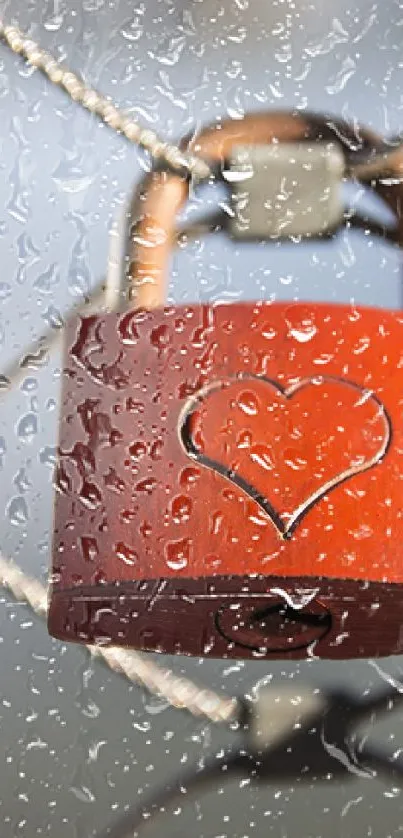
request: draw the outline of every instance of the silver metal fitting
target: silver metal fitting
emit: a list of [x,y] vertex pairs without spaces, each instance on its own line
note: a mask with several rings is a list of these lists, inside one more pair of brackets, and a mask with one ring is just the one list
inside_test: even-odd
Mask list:
[[233,147],[229,169],[223,176],[232,189],[233,216],[229,222],[229,233],[237,240],[263,240],[325,235],[339,226],[343,216],[343,206],[341,194],[341,185],[345,167],[342,151],[334,144],[316,143],[278,144]]

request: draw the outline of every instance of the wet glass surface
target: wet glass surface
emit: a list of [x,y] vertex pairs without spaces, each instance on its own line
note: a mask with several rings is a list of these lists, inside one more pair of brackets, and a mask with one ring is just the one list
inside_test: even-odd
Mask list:
[[[16,1],[0,4],[2,17],[18,24],[105,94],[109,94],[143,123],[172,140],[220,116],[241,117],[245,111],[295,107],[327,111],[393,136],[401,130],[401,62],[403,19],[399,2],[273,2],[240,0],[139,3],[90,1],[35,3]],[[123,201],[148,164],[147,158],[88,115],[0,43],[0,323],[1,373],[7,374],[20,354],[27,359],[13,391],[1,393],[0,444],[1,551],[44,582],[48,573],[53,510],[52,478],[58,422],[61,355],[58,350],[25,356],[46,326],[58,331],[71,306],[79,304],[105,273],[109,230]],[[140,802],[169,777],[219,752],[237,739],[228,731],[191,719],[129,685],[80,650],[49,639],[45,626],[24,607],[2,593],[0,614],[1,658],[1,745],[0,821],[2,838],[43,835],[77,838],[95,834],[129,805]],[[331,760],[323,776],[297,770],[292,778],[270,773],[269,782],[254,783],[248,775],[216,782],[187,801],[185,790],[161,818],[147,826],[148,836],[168,835],[240,838],[265,834],[284,837],[397,836],[402,832],[401,782],[397,776],[374,777],[354,765],[345,747],[330,742]],[[350,302],[396,308],[402,304],[401,254],[373,237],[345,231],[332,244],[238,246],[219,236],[202,239],[175,253],[168,299],[176,302],[305,299]],[[250,692],[257,682],[279,687],[287,683],[350,689],[355,697],[374,696],[387,682],[398,697],[403,674],[401,657],[376,661],[238,662],[164,657],[164,663],[209,687],[236,695]],[[391,701],[390,711],[373,717],[364,732],[398,763],[402,745],[401,717]],[[216,190],[205,196],[210,209],[216,205]],[[359,193],[356,199],[363,208],[369,201]]]

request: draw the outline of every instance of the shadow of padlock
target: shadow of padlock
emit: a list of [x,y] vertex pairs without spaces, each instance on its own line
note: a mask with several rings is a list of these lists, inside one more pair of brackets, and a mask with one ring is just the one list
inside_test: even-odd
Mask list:
[[[311,655],[332,658],[384,655],[402,652],[403,570],[402,482],[403,478],[403,320],[398,312],[323,303],[254,302],[206,305],[164,306],[166,273],[176,234],[176,217],[188,194],[189,184],[176,174],[154,170],[139,193],[131,267],[136,307],[78,319],[67,335],[55,507],[55,525],[49,631],[60,639],[126,645],[141,649],[209,656],[294,658]],[[338,190],[347,167],[384,149],[381,139],[366,131],[307,115],[261,114],[206,129],[192,141],[193,150],[230,173],[234,203],[231,234],[238,238],[330,235],[341,223],[343,209]],[[395,177],[374,179],[372,185],[398,219],[388,237],[401,244],[402,154],[396,154],[388,172]]]

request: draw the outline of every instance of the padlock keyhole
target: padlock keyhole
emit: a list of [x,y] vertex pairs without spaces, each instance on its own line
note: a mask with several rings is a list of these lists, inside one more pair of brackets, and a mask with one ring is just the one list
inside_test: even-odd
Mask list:
[[280,598],[267,602],[263,601],[256,606],[243,602],[222,607],[215,616],[216,628],[227,640],[239,646],[260,652],[289,652],[308,647],[313,643],[320,640],[330,631],[332,624],[332,617],[330,612],[320,601],[314,600],[302,609],[295,609]]
[[264,634],[288,634],[293,631],[302,632],[313,627],[322,627],[328,620],[328,612],[320,613],[309,612],[309,608],[303,609],[297,609],[293,608],[287,603],[277,603],[273,605],[256,609],[252,614],[250,620],[250,625],[259,630]]

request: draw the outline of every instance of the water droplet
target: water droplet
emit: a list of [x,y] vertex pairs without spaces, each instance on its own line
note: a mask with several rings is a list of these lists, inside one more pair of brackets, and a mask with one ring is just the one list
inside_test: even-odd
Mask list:
[[16,474],[13,481],[20,494],[22,494],[32,485],[24,468],[20,468]]
[[131,509],[126,509],[128,510],[122,510],[120,513],[119,518],[122,523],[131,523],[136,517],[136,513],[135,511]]
[[125,489],[125,484],[122,478],[120,478],[115,468],[110,467],[108,472],[104,476],[104,482],[106,486],[117,494],[123,493]]
[[27,503],[23,496],[14,496],[9,502],[6,510],[11,523],[16,526],[25,525],[29,519],[29,515]]
[[160,439],[156,439],[152,444],[150,450],[150,455],[153,460],[158,460],[162,459],[163,441]]
[[173,570],[180,570],[185,568],[188,564],[190,556],[191,541],[187,538],[176,541],[168,542],[165,546],[164,550],[168,567],[169,567]]
[[137,441],[129,447],[129,453],[132,458],[136,460],[140,459],[146,454],[147,450],[147,445],[142,441]]
[[285,318],[288,328],[288,334],[299,343],[306,343],[313,339],[317,333],[317,329],[311,309],[298,305],[289,307],[287,310]]
[[264,338],[268,340],[271,340],[275,338],[277,334],[277,330],[272,326],[268,323],[264,324],[261,330],[261,333]]
[[192,381],[183,381],[178,385],[177,390],[177,398],[180,400],[187,398],[192,395],[200,389],[200,386]]
[[357,355],[364,353],[371,345],[371,339],[369,335],[367,335],[359,338],[356,342],[352,347],[352,352]]
[[336,74],[332,83],[327,85],[325,89],[328,94],[333,95],[340,93],[345,87],[348,81],[355,72],[357,66],[355,61],[351,56],[347,56],[342,63],[341,67]]
[[273,470],[275,465],[271,450],[266,446],[262,444],[256,444],[251,447],[250,452],[250,459],[262,468],[263,468],[267,471]]
[[166,324],[162,324],[151,331],[150,336],[150,340],[153,346],[160,350],[166,349],[170,342],[171,338],[170,329]]
[[291,609],[298,611],[302,610],[308,606],[317,596],[319,592],[319,588],[309,589],[296,589],[292,591],[288,591],[279,587],[270,588],[270,593],[277,595],[284,599],[284,600]]
[[63,463],[59,463],[56,469],[54,477],[54,481],[55,489],[62,494],[66,494],[71,492],[72,488],[72,481]]
[[143,520],[140,525],[139,527],[139,531],[143,538],[149,537],[152,533],[152,528],[151,524],[147,520]]
[[186,321],[181,317],[175,319],[174,326],[176,333],[180,333],[184,331],[186,325]]
[[37,390],[38,386],[37,378],[32,377],[28,377],[24,379],[21,385],[21,390],[24,394],[29,395]]
[[286,449],[283,454],[285,463],[294,471],[299,471],[304,470],[307,466],[307,461],[300,456],[300,452],[296,450],[290,449]]
[[236,443],[238,448],[243,449],[250,448],[252,443],[252,434],[248,431],[241,431],[237,436]]
[[80,538],[80,544],[82,553],[85,561],[94,562],[99,554],[97,539],[91,536],[84,536]]
[[56,447],[52,446],[46,446],[40,450],[39,459],[40,463],[53,468],[57,460],[57,451]]
[[177,64],[184,49],[186,44],[186,39],[182,33],[181,35],[173,36],[168,39],[166,39],[160,44],[158,52],[150,51],[149,54],[152,59],[165,66],[171,67]]
[[43,23],[44,27],[47,31],[58,31],[63,23],[63,16],[59,14],[55,14],[49,18]]
[[89,12],[95,12],[100,11],[105,4],[105,0],[83,0],[83,7],[84,11]]
[[91,803],[95,801],[96,797],[88,787],[84,786],[77,788],[71,785],[70,790],[79,801],[85,803]]
[[130,311],[130,312],[124,315],[119,322],[118,329],[122,342],[127,345],[135,345],[139,342],[140,336],[137,328],[138,322],[138,317],[137,312]]
[[89,509],[94,510],[101,504],[102,500],[102,495],[100,490],[97,485],[93,483],[88,480],[84,480],[79,495],[81,502]]
[[88,762],[91,763],[97,761],[100,749],[102,747],[107,744],[107,740],[101,740],[91,744],[88,749]]
[[153,478],[148,478],[139,482],[135,487],[137,491],[146,493],[150,495],[156,486],[158,482]]
[[1,282],[0,283],[0,300],[5,300],[11,295],[12,289],[11,285],[9,283]]
[[54,292],[54,288],[58,285],[60,278],[60,274],[58,266],[56,264],[52,264],[48,269],[37,277],[33,284],[34,288],[40,292],[44,294],[50,294]]
[[305,328],[301,329],[294,328],[290,328],[289,334],[297,341],[300,343],[305,343],[309,341],[316,335],[317,331],[316,325],[309,327],[308,324]]
[[172,500],[171,507],[171,512],[173,520],[177,523],[182,523],[189,520],[192,508],[192,502],[190,498],[184,495],[178,495]]
[[187,467],[182,470],[180,477],[180,485],[184,487],[190,488],[190,487],[194,486],[200,476],[200,472],[197,468],[193,467]]
[[136,13],[131,21],[126,23],[122,29],[121,33],[124,39],[131,42],[134,42],[139,40],[143,34],[143,24],[141,18],[144,14],[144,6],[137,6]]
[[210,535],[219,535],[223,527],[224,520],[224,516],[222,512],[216,511],[210,515]]
[[93,576],[94,584],[98,585],[102,585],[106,583],[106,577],[104,572],[100,569],[96,571],[95,572]]
[[256,396],[252,391],[248,390],[244,390],[238,395],[236,402],[237,406],[248,416],[257,415],[259,407],[259,402]]
[[144,403],[131,397],[126,400],[126,411],[132,413],[139,414],[144,413]]
[[21,368],[25,368],[38,369],[42,367],[46,366],[49,360],[49,353],[46,347],[39,347],[36,352],[31,352],[24,356],[20,364]]
[[363,523],[362,522],[355,530],[351,531],[350,530],[351,534],[355,540],[361,540],[369,538],[373,535],[373,529],[369,526]]
[[126,564],[132,566],[137,562],[138,558],[136,552],[123,542],[118,542],[115,546],[116,555],[120,559]]
[[32,396],[29,401],[29,405],[30,409],[33,413],[38,413],[39,411],[39,401],[37,396]]
[[42,317],[45,322],[51,329],[58,330],[64,327],[64,323],[63,316],[54,305],[50,305],[45,311],[42,316]]
[[17,433],[20,439],[27,443],[31,443],[38,430],[38,416],[34,413],[31,412],[24,415],[19,421],[17,425]]

